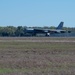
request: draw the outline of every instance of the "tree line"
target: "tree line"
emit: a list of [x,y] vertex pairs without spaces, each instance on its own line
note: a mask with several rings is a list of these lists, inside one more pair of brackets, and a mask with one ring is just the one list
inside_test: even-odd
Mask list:
[[[0,27],[0,36],[5,37],[5,36],[10,37],[19,37],[26,36],[27,32],[26,34],[26,29],[29,28],[42,28],[42,29],[46,28],[51,29],[55,29],[55,27],[32,27],[20,26],[16,27],[12,26],[8,26],[4,27]],[[67,27],[69,28],[65,27],[63,29],[71,31],[75,31],[75,28],[71,28]]]
[[17,27],[12,26],[9,26],[5,27],[0,27],[0,36],[10,36],[8,37],[12,36],[10,37],[20,36],[24,36],[25,35],[26,27],[19,26]]

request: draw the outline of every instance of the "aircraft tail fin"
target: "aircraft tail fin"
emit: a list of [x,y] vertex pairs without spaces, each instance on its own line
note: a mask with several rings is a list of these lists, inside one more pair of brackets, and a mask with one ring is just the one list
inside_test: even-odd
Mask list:
[[56,29],[62,29],[63,27],[64,22],[60,22],[60,23]]

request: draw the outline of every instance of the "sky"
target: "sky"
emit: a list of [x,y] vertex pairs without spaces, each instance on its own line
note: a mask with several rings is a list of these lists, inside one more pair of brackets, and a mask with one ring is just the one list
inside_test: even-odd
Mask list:
[[51,27],[49,26],[56,26],[54,27],[58,26],[58,25],[62,20],[64,23],[64,27],[75,27],[75,0],[0,0],[0,26],[29,26],[27,27],[38,26],[36,27],[40,26],[39,27],[47,26]]

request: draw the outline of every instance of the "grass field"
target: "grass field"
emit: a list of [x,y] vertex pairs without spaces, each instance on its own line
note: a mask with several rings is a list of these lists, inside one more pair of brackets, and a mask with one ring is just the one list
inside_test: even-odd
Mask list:
[[65,38],[60,38],[44,37],[23,37],[19,38],[15,37],[14,38],[12,37],[6,38],[8,37],[0,37],[0,75],[75,75],[75,38],[69,38],[63,37]]

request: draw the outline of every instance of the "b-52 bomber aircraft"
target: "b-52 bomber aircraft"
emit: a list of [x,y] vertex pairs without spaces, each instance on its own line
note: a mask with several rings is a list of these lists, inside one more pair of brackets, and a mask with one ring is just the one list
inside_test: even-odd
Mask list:
[[50,34],[59,33],[65,33],[67,31],[62,29],[63,27],[64,22],[60,22],[60,23],[56,29],[40,29],[38,28],[26,29],[26,33],[33,35],[31,36],[36,36],[36,34],[45,34],[45,36],[50,36]]

